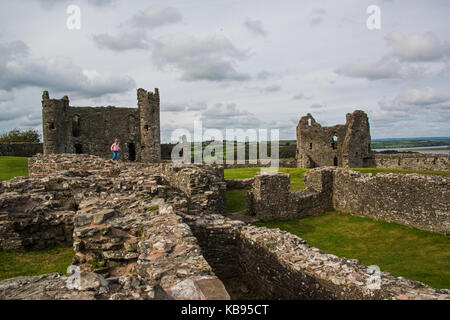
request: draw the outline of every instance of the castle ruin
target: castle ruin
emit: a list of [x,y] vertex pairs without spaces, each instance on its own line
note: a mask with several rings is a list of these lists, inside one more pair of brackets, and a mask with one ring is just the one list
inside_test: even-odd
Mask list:
[[111,106],[103,107],[77,107],[69,106],[69,98],[66,96],[61,99],[50,99],[48,91],[44,91],[42,99],[42,111],[44,144],[43,148],[44,154],[59,154],[68,153],[96,155],[102,157],[110,157],[110,146],[115,139],[120,140],[121,152],[121,159],[132,161],[138,161],[156,163],[161,162],[160,121],[160,100],[158,88],[154,93],[139,88],[137,92],[138,108],[120,108]]
[[299,168],[312,168],[324,166],[331,166],[360,168],[369,166],[372,158],[370,128],[367,114],[363,111],[357,110],[346,115],[346,124],[327,127],[322,127],[309,113],[305,116],[301,118],[297,127],[297,163]]

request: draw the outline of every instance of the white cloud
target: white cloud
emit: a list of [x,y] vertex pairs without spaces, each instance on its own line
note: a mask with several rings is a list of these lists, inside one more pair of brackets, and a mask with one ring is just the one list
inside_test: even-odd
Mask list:
[[169,66],[173,66],[182,72],[181,80],[186,81],[198,81],[203,80],[220,82],[223,81],[244,81],[250,78],[248,74],[236,71],[235,66],[236,62],[247,58],[246,53],[242,50],[237,49],[226,37],[219,35],[200,38],[183,34],[173,34],[160,37],[159,39],[153,41],[153,60],[159,67]]
[[142,32],[131,32],[129,33],[121,33],[114,35],[112,35],[105,33],[93,35],[93,39],[95,43],[99,48],[112,50],[113,51],[122,51],[138,49],[149,49],[149,43],[146,34]]
[[202,113],[201,118],[204,128],[212,128],[222,130],[228,128],[241,128],[243,129],[258,128],[263,125],[263,122],[259,119],[252,113],[247,111],[243,111],[237,108],[237,105],[233,103],[217,103]]
[[402,78],[404,72],[401,65],[394,60],[390,59],[382,59],[377,62],[369,61],[362,61],[346,65],[340,68],[335,71],[337,74],[355,78],[364,78],[368,80],[374,80],[389,79]]
[[144,28],[153,29],[167,25],[176,23],[182,21],[182,16],[180,12],[176,8],[168,7],[163,7],[153,6],[135,14],[131,20],[133,25],[139,28]]
[[22,42],[14,42],[10,43],[0,43],[0,89],[8,91],[19,88],[34,87],[60,92],[75,93],[81,96],[90,97],[98,97],[106,94],[126,92],[136,86],[134,80],[129,77],[110,76],[105,74],[101,74],[94,70],[88,70],[74,64],[70,58],[63,57],[49,58],[41,58],[37,59],[30,56],[28,46]]
[[402,61],[415,62],[427,62],[440,60],[450,56],[450,42],[442,42],[431,32],[423,34],[412,34],[406,35],[399,32],[393,32],[384,37],[393,50],[393,54]]

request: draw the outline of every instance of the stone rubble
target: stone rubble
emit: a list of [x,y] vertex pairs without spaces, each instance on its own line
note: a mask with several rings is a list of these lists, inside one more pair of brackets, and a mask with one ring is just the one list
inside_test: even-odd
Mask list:
[[[273,299],[450,299],[450,291],[431,288],[419,282],[381,273],[381,289],[376,288],[374,271],[355,260],[336,257],[309,246],[304,240],[286,232],[257,227],[224,217],[226,184],[222,168],[190,165],[148,165],[140,163],[114,163],[94,156],[61,154],[30,158],[30,175],[2,182],[0,190],[0,244],[2,249],[13,250],[33,249],[55,245],[73,245],[75,256],[66,276],[55,274],[17,278],[0,281],[0,299],[231,299],[220,278],[243,276],[262,296]],[[320,186],[320,178],[308,177],[310,184]]]

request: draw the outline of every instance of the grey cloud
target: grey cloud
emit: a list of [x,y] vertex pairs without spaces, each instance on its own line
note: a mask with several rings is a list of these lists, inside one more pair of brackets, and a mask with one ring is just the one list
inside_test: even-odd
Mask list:
[[[72,2],[73,1],[67,0],[30,0],[28,1],[33,1],[39,3],[43,8],[47,9],[51,8],[57,4],[62,4],[66,5]],[[117,2],[119,1],[117,0],[88,0],[87,2],[93,6],[102,7],[110,5],[112,5]]]
[[88,0],[89,3],[96,6],[103,6],[112,5],[117,2],[119,1],[117,0]]
[[277,85],[270,85],[272,86],[268,86],[260,89],[261,92],[270,93],[278,92],[282,90],[281,86]]
[[310,25],[314,27],[319,25],[322,23],[324,15],[328,12],[324,9],[320,8],[315,8],[317,9],[313,9],[312,14],[313,16],[310,21]]
[[262,71],[257,74],[257,79],[260,80],[265,80],[269,79],[272,75],[272,74],[266,71]]
[[392,99],[382,99],[379,103],[380,109],[387,111],[395,111],[412,113],[416,112],[420,112],[426,109],[435,111],[445,109],[450,105],[450,95],[437,92],[434,88],[427,88],[422,90],[414,89],[409,90],[399,95]]
[[23,117],[28,112],[22,108],[14,108],[10,105],[0,105],[0,121],[8,121],[17,119]]
[[244,26],[255,35],[265,37],[267,36],[267,32],[264,28],[262,22],[259,20],[254,20],[248,19],[244,22]]
[[402,66],[397,62],[393,60],[389,59],[382,59],[378,62],[368,61],[363,61],[351,64],[346,65],[340,68],[335,71],[337,74],[355,78],[364,78],[368,80],[378,80],[385,79],[402,78],[402,72],[403,74]]
[[163,105],[161,108],[161,112],[181,112],[186,111],[186,107],[180,105],[175,104],[171,105]]
[[312,109],[319,109],[324,108],[324,105],[322,104],[315,103],[310,106]]
[[237,128],[247,129],[254,128],[258,128],[264,123],[257,118],[254,114],[246,111],[239,110],[236,104],[232,103],[225,104],[223,103],[219,103],[209,108],[204,112],[202,113],[201,118],[204,127],[208,128],[212,128],[222,130],[228,128],[232,129]]
[[205,103],[197,103],[195,104],[189,104],[187,108],[188,111],[199,111],[206,110],[208,107],[209,106]]
[[114,51],[122,51],[138,49],[149,49],[149,43],[146,35],[142,32],[132,32],[130,33],[122,33],[115,35],[111,35],[106,33],[94,35],[93,36],[94,43],[100,48],[104,49],[108,49]]
[[2,103],[14,100],[14,94],[12,92],[4,90],[0,90],[0,103]]
[[308,100],[312,98],[313,97],[308,97],[302,93],[299,94],[295,95],[294,95],[292,99],[295,100],[305,100],[303,99]]
[[182,20],[182,16],[180,12],[176,9],[171,7],[159,7],[155,6],[139,12],[132,17],[132,22],[136,27],[143,28],[148,28],[152,29],[166,25],[173,24],[178,22]]
[[407,35],[397,32],[392,32],[385,37],[388,44],[392,47],[394,55],[400,59],[400,61],[419,62],[427,62],[440,60],[446,57],[450,57],[450,42],[441,42],[434,34],[430,32],[423,34],[413,34]]
[[201,39],[183,34],[166,35],[153,42],[153,59],[156,65],[160,67],[169,66],[174,66],[182,72],[181,80],[186,81],[198,81],[202,80],[219,82],[224,81],[244,81],[251,78],[248,74],[237,72],[234,66],[237,61],[247,58],[246,52],[238,49],[225,36],[212,36]]
[[125,77],[109,76],[101,74],[94,70],[86,70],[74,64],[70,58],[59,57],[57,58],[46,58],[34,59],[29,54],[29,50],[25,43],[21,42],[14,42],[12,43],[0,44],[0,89],[10,91],[16,88],[35,87],[60,92],[73,93],[87,97],[98,97],[107,94],[125,92],[136,87],[134,80],[129,77]]

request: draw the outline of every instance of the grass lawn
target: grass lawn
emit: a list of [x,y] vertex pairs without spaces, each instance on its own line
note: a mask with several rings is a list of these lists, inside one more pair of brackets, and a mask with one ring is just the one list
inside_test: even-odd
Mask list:
[[377,221],[367,218],[358,217],[333,211],[319,216],[310,217],[299,220],[257,223],[255,225],[282,229],[307,240],[310,245],[332,254],[342,257],[358,259],[365,265],[378,265],[381,270],[389,272],[397,276],[401,276],[423,282],[435,288],[450,288],[450,239],[443,235],[416,229],[392,223]]
[[12,252],[0,251],[0,280],[22,276],[30,276],[56,272],[66,275],[67,267],[71,265],[72,259],[74,256],[74,252],[72,247],[67,248],[54,248],[36,251],[18,252]]
[[[310,169],[294,168],[280,168],[279,171],[290,174],[291,184],[291,191],[294,192],[302,190],[307,188],[302,179],[303,174]],[[255,176],[260,172],[261,168],[241,168],[237,169],[224,169],[225,175],[225,179],[242,179],[251,178]]]
[[0,181],[7,180],[13,178],[17,176],[28,176],[28,158],[18,157],[5,157],[1,156],[0,159]]

